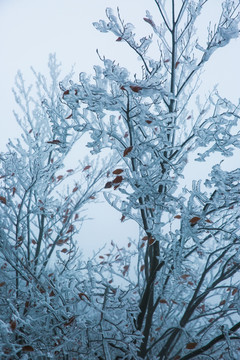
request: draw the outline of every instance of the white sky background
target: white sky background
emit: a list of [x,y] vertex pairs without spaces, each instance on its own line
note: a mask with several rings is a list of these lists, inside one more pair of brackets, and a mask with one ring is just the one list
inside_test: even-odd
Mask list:
[[[14,84],[14,78],[18,69],[22,70],[26,83],[35,81],[29,67],[33,66],[37,71],[47,74],[48,53],[56,52],[57,58],[62,64],[62,77],[71,70],[71,65],[75,64],[76,75],[75,80],[77,81],[78,73],[84,71],[88,73],[92,72],[92,66],[100,63],[96,51],[98,47],[100,54],[115,60],[134,73],[139,65],[136,59],[136,55],[124,44],[115,41],[114,35],[100,33],[92,26],[92,22],[105,18],[105,7],[111,7],[115,9],[119,6],[121,15],[125,22],[131,22],[135,25],[136,34],[140,37],[150,34],[150,26],[143,21],[146,9],[150,10],[156,23],[159,18],[154,0],[0,0],[0,99],[1,107],[0,130],[0,151],[4,151],[4,147],[9,137],[14,138],[19,136],[19,129],[12,112],[13,108],[16,108],[11,90]],[[226,47],[217,51],[206,66],[202,81],[202,93],[210,91],[215,84],[219,83],[219,91],[221,95],[233,101],[238,101],[240,94],[240,39],[234,40]],[[125,242],[128,237],[137,237],[136,226],[130,222],[120,223],[121,213],[115,213],[106,205],[100,204],[91,208],[88,215],[97,219],[88,224],[84,224],[80,236],[79,244],[88,255],[95,249],[112,239]],[[215,17],[220,7],[221,0],[209,0],[206,9],[198,23],[201,39],[207,32],[206,28],[210,19]],[[188,172],[190,178],[192,173],[196,174],[196,169],[191,168]],[[239,157],[234,160],[235,167],[239,166]]]

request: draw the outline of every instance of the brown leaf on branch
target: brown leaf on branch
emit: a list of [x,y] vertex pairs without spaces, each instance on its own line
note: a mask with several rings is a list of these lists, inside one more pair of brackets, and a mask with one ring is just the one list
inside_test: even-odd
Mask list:
[[155,24],[151,19],[144,17],[143,20],[148,23],[153,27],[155,28],[157,26]]
[[29,345],[25,345],[22,347],[22,351],[29,352],[33,352],[34,350],[35,349],[31,346]]
[[60,140],[54,139],[56,140],[47,141],[47,143],[52,144],[59,144],[62,142]]
[[117,184],[122,182],[123,178],[122,176],[117,176],[112,182],[113,184]]
[[122,216],[120,220],[122,223],[125,219],[125,215],[122,215]]
[[186,345],[186,349],[194,349],[197,345],[197,343],[195,342],[190,342]]
[[180,63],[178,60],[175,65],[175,69],[177,69],[177,68]]
[[4,204],[5,206],[7,202],[6,203],[6,198],[2,196],[0,196],[0,202]]
[[107,182],[104,187],[105,188],[111,188],[112,186],[112,182]]
[[84,167],[83,171],[85,171],[91,168],[91,165],[88,165]]
[[168,304],[168,303],[165,299],[161,299],[160,298],[159,303],[164,304]]
[[122,174],[121,173],[125,170],[121,169],[117,169],[112,172],[112,173],[116,175]]
[[138,93],[141,89],[142,91],[142,87],[136,85],[132,85],[132,87],[130,84],[130,87],[132,91]]
[[196,216],[192,218],[188,221],[193,225],[195,225],[201,218]]
[[133,147],[134,146],[131,146],[127,147],[124,151],[123,156],[125,157],[132,151]]

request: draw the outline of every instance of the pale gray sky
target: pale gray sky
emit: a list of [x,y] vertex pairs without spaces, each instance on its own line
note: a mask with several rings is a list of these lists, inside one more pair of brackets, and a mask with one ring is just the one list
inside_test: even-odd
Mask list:
[[[136,27],[136,32],[140,37],[150,33],[150,27],[143,20],[147,8],[153,15],[156,9],[154,1],[146,0],[0,0],[0,72],[1,76],[0,87],[1,110],[0,131],[0,151],[2,150],[9,137],[16,137],[19,133],[12,111],[15,106],[11,89],[14,84],[14,77],[18,69],[22,71],[27,82],[33,81],[33,77],[29,69],[31,65],[38,71],[46,73],[49,53],[56,52],[58,60],[62,62],[63,76],[69,71],[72,65],[76,63],[76,74],[82,71],[91,72],[93,64],[100,63],[96,53],[97,47],[104,56],[118,60],[122,66],[126,66],[130,71],[135,72],[138,65],[135,54],[130,51],[126,45],[115,41],[114,35],[100,33],[92,26],[92,22],[105,18],[105,7],[111,7],[115,9],[119,6],[122,17],[126,22],[132,22]],[[223,96],[235,101],[240,97],[239,85],[240,81],[240,39],[232,41],[229,46],[218,51],[207,65],[203,78],[202,91],[208,91],[217,83],[219,83],[219,90]],[[96,221],[82,233],[89,239],[96,238],[96,243],[100,245],[114,237],[119,241],[123,238],[136,235],[136,227],[129,222],[122,224],[116,235],[111,231],[118,226],[121,214],[117,213],[107,220],[105,211],[107,205],[96,205],[93,213],[98,215]],[[206,33],[206,27],[211,17],[215,17],[220,0],[210,0],[198,24],[201,38]]]

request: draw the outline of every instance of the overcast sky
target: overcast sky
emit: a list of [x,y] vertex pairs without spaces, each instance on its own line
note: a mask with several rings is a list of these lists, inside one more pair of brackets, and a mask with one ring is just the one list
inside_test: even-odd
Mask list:
[[[117,43],[113,35],[100,33],[92,26],[92,22],[105,18],[105,7],[111,7],[115,9],[119,6],[122,17],[126,22],[132,22],[136,27],[136,32],[140,37],[150,33],[150,27],[143,20],[147,8],[154,14],[156,7],[153,0],[0,0],[0,70],[1,74],[0,89],[1,109],[0,132],[0,151],[2,151],[9,137],[16,137],[19,133],[12,111],[15,106],[11,89],[14,84],[14,77],[18,69],[22,71],[27,82],[33,81],[30,66],[41,72],[46,73],[49,53],[56,52],[57,58],[62,63],[63,77],[75,63],[76,74],[82,71],[92,72],[92,66],[99,62],[96,52],[96,48],[107,57],[118,60],[122,66],[126,66],[132,73],[137,69],[136,57],[125,44]],[[232,41],[229,46],[218,51],[207,65],[203,78],[202,92],[207,92],[218,82],[220,94],[236,102],[239,97],[240,71],[240,39]],[[120,214],[117,214],[107,221],[101,206],[97,211],[99,215],[93,226],[88,231],[88,239],[96,237],[101,232],[99,245],[115,236],[119,241],[123,238],[136,235],[136,228],[129,222],[123,225],[118,234],[113,234],[112,229],[119,225]],[[198,24],[200,37],[206,35],[206,27],[211,17],[215,17],[219,9],[220,0],[210,0]]]

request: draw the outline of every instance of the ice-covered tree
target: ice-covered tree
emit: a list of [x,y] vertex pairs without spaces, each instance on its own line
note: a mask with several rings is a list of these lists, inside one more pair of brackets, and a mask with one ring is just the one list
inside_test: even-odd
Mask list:
[[[212,61],[212,54],[238,36],[238,1],[224,0],[218,24],[210,25],[205,43],[198,39],[196,23],[208,0],[153,0],[156,10],[154,16],[148,11],[143,19],[150,27],[152,35],[137,40],[131,23],[124,23],[118,10],[106,9],[107,19],[93,24],[101,32],[113,32],[116,42],[126,44],[137,55],[142,67],[142,76],[132,74],[114,61],[99,55],[103,66],[94,66],[94,78],[81,73],[77,84],[67,79],[60,82],[61,95],[57,90],[57,66],[54,58],[50,58],[52,82],[50,89],[42,76],[36,73],[37,92],[32,98],[18,74],[16,99],[23,112],[23,118],[16,117],[23,130],[23,140],[8,145],[8,152],[1,154],[0,184],[1,240],[0,320],[2,353],[4,358],[39,358],[108,360],[126,359],[173,360],[202,359],[239,359],[240,318],[239,297],[239,200],[240,196],[239,169],[224,170],[224,161],[240,147],[238,126],[239,104],[235,105],[214,90],[205,101],[198,100],[198,85],[202,69],[207,61]],[[103,195],[112,208],[120,212],[121,221],[134,220],[140,227],[139,239],[130,241],[125,249],[113,241],[108,251],[102,249],[89,262],[79,261],[76,242],[79,218],[77,214],[88,201],[94,200],[95,194],[101,187],[101,176],[104,175]],[[78,139],[89,139],[87,145],[93,157],[110,155],[111,160],[95,167],[91,161],[79,166],[79,171],[65,170],[63,166],[66,157]],[[193,181],[191,185],[184,177],[188,159],[206,162],[217,154],[217,160],[206,179]],[[62,182],[71,178],[77,183],[70,183],[67,193],[63,195]]]
[[[73,293],[71,285],[74,281],[71,271],[73,267],[80,266],[78,240],[77,235],[85,216],[83,210],[87,203],[93,202],[100,188],[99,179],[103,176],[104,170],[96,170],[94,162],[87,163],[80,159],[77,168],[69,169],[63,166],[73,145],[79,141],[81,134],[58,126],[58,121],[61,125],[69,114],[69,110],[63,106],[58,85],[60,73],[60,66],[56,61],[55,55],[50,55],[49,60],[50,77],[48,81],[43,75],[35,72],[36,87],[27,87],[21,73],[17,73],[14,94],[20,110],[15,113],[16,119],[22,130],[22,138],[15,141],[9,140],[6,153],[0,153],[0,335],[0,351],[2,359],[10,359],[21,358],[22,354],[33,353],[33,359],[42,356],[60,356],[69,351],[73,352],[77,347],[74,335],[70,326],[74,319],[74,309],[81,300],[78,294],[83,294],[80,278]],[[52,128],[49,119],[54,119],[54,125]]]
[[[67,87],[61,84],[63,99],[71,111],[71,117],[66,124],[79,133],[88,133],[91,137],[88,146],[93,154],[100,153],[104,149],[108,149],[117,164],[110,168],[106,180],[104,196],[111,206],[122,213],[121,221],[134,220],[141,229],[136,262],[126,256],[127,262],[121,269],[123,277],[130,279],[129,288],[122,288],[123,293],[129,295],[129,303],[134,300],[139,310],[132,313],[131,330],[137,334],[132,344],[138,348],[137,353],[129,355],[129,351],[124,340],[118,356],[124,359],[132,358],[181,360],[213,358],[234,359],[239,356],[239,214],[239,170],[225,171],[220,160],[213,167],[207,179],[183,185],[184,171],[190,154],[194,154],[197,161],[206,161],[217,153],[221,159],[233,155],[234,149],[240,147],[238,127],[239,104],[235,105],[214,90],[202,104],[196,97],[201,71],[207,61],[211,61],[212,54],[238,36],[239,2],[226,0],[222,4],[222,11],[218,23],[210,25],[205,43],[199,40],[195,25],[207,0],[192,0],[174,1],[154,0],[156,12],[153,16],[148,10],[143,20],[151,27],[152,35],[136,40],[132,24],[123,22],[119,10],[106,9],[107,21],[101,20],[93,25],[100,31],[105,33],[112,32],[117,42],[125,43],[136,53],[142,64],[142,76],[132,75],[115,61],[99,56],[103,66],[94,66],[95,75],[92,79],[82,72],[78,82]],[[107,321],[102,329],[103,353],[99,358],[110,359],[117,358],[112,351],[118,340],[117,335],[110,332]],[[113,306],[108,295],[110,284],[104,296],[103,318],[108,318]],[[116,323],[121,324],[124,320],[122,315],[116,307]],[[111,265],[107,255],[103,255],[102,267]],[[149,51],[154,44],[157,49],[155,58],[149,56]]]

